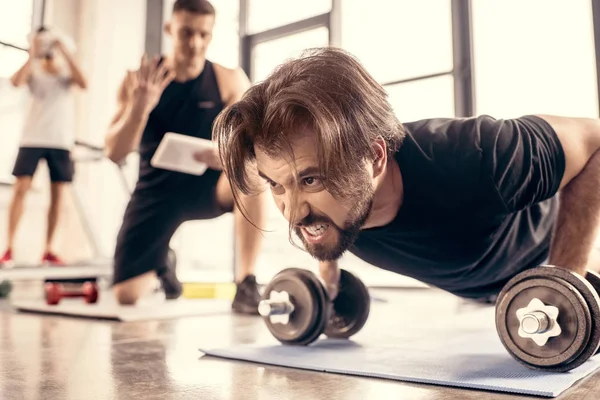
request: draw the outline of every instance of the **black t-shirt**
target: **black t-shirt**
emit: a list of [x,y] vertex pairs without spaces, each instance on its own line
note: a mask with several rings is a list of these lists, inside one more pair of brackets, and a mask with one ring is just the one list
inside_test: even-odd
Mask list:
[[395,219],[389,225],[363,230],[350,251],[361,259],[378,267],[410,277],[460,296],[471,298],[486,298],[497,294],[511,277],[522,270],[537,266],[546,261],[558,205],[557,193],[565,168],[565,156],[557,135],[547,122],[537,116],[526,116],[515,119],[500,120],[487,116],[461,119],[429,119],[404,124],[408,135],[395,157],[400,167],[404,189],[404,200]]

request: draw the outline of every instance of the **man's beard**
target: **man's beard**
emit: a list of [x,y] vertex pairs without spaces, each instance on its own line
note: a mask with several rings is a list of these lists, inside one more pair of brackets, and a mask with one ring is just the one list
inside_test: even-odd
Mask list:
[[[319,261],[334,261],[338,259],[352,246],[359,236],[361,228],[364,224],[369,216],[373,205],[373,196],[369,195],[367,200],[360,203],[351,211],[348,219],[344,224],[343,228],[339,227],[333,223],[329,217],[322,215],[316,215],[311,212],[294,228],[295,233],[302,241],[306,250],[311,254],[311,256]],[[307,242],[302,233],[301,228],[304,226],[316,225],[314,224],[325,224],[329,225],[328,230],[335,229],[338,233],[338,239],[336,243],[313,244]]]

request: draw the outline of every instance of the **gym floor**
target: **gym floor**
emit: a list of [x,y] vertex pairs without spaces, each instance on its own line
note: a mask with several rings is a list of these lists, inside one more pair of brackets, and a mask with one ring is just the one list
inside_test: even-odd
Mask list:
[[[198,350],[200,346],[221,346],[239,343],[250,343],[271,335],[258,317],[225,315],[126,323],[20,313],[11,310],[9,302],[0,300],[0,397],[4,400],[54,399],[69,400],[108,399],[316,399],[375,399],[384,398],[421,399],[486,399],[529,398],[498,393],[339,375],[276,367],[204,357]],[[414,289],[403,291],[375,291],[375,296],[385,299],[387,303],[374,302],[369,324],[379,325],[390,320],[390,313],[398,315],[398,306],[404,304],[424,304],[432,310],[437,308],[441,322],[474,306],[433,290]],[[576,384],[558,399],[600,399],[599,371]],[[423,308],[406,307],[401,313],[412,313],[414,318],[423,318]],[[398,341],[411,338],[410,330],[399,326]],[[404,314],[402,320],[410,320],[411,316]]]

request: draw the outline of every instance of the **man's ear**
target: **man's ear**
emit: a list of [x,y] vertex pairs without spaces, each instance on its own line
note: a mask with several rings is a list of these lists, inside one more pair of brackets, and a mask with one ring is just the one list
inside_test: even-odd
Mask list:
[[374,141],[372,147],[374,156],[373,163],[373,176],[374,178],[380,175],[385,169],[387,162],[387,147],[384,139],[380,137]]
[[164,26],[164,32],[168,34],[169,35],[171,35],[171,24],[170,22],[166,22]]

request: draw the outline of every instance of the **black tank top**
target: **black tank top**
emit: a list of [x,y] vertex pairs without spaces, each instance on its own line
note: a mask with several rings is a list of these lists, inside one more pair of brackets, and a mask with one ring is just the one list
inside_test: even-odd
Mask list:
[[164,91],[157,105],[150,114],[147,124],[143,132],[139,148],[140,161],[138,182],[135,190],[147,189],[168,190],[185,190],[206,188],[215,184],[221,172],[209,169],[201,176],[187,174],[155,168],[149,164],[161,140],[166,132],[172,132],[211,140],[212,136],[212,125],[215,118],[224,108],[214,70],[214,65],[206,59],[204,69],[197,78],[184,82],[171,82]]

